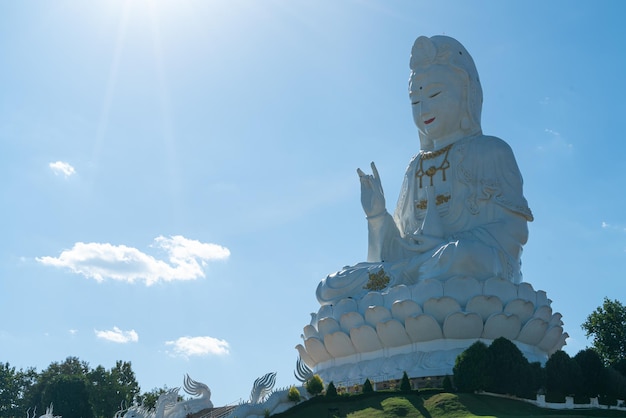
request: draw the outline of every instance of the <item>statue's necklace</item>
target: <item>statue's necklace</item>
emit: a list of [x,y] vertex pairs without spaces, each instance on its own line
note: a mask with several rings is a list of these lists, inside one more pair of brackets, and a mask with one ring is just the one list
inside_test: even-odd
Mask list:
[[[449,152],[453,144],[450,144],[439,150],[430,152],[422,151],[420,155],[419,167],[416,171],[416,177],[419,178],[419,188],[422,188],[422,180],[425,175],[430,178],[430,186],[433,186],[433,178],[437,171],[441,171],[442,175],[442,180],[446,182],[446,171],[450,166],[448,159]],[[443,154],[444,154],[444,158],[439,166],[432,165],[424,171],[423,166],[424,161],[433,159]]]

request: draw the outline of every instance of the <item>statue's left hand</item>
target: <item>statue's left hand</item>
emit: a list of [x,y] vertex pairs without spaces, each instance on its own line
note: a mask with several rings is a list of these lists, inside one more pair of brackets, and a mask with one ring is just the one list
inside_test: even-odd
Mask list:
[[365,174],[361,169],[357,168],[357,172],[359,176],[361,185],[361,202],[365,213],[368,218],[375,217],[386,213],[384,194],[379,174],[373,161],[371,164],[372,171],[372,175]]

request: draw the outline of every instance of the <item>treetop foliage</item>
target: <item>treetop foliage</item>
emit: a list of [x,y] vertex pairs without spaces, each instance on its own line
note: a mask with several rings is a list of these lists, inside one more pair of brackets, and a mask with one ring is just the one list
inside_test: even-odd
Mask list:
[[586,320],[581,326],[586,333],[587,337],[593,336],[593,347],[597,352],[605,365],[615,365],[621,360],[626,359],[626,307],[617,300],[611,300],[605,297],[603,304],[588,316]]
[[130,362],[117,361],[114,367],[106,370],[102,365],[92,369],[88,363],[76,357],[68,357],[64,362],[53,362],[45,369],[38,373],[33,367],[25,371],[17,370],[8,363],[0,364],[0,418],[23,418],[28,410],[45,411],[50,404],[54,404],[54,414],[67,418],[112,418],[122,405],[130,406],[138,397],[140,389]]

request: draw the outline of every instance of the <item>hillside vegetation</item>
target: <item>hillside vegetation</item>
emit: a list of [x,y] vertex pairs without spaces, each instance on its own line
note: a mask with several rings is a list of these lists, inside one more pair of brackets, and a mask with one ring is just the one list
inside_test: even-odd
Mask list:
[[386,391],[339,397],[331,399],[321,396],[312,399],[297,405],[284,413],[273,415],[273,417],[282,418],[294,417],[301,418],[337,417],[356,418],[381,418],[402,417],[413,418],[422,417],[426,418],[497,417],[519,417],[626,417],[626,412],[614,410],[553,410],[543,409],[524,402],[493,397],[487,395],[446,393],[436,390],[423,390],[419,392],[402,393]]

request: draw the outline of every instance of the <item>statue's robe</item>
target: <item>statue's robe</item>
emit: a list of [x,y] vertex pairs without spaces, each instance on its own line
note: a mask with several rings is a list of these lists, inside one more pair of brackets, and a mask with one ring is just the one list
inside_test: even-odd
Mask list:
[[[321,304],[329,304],[346,297],[359,297],[365,293],[370,274],[383,269],[390,279],[388,286],[414,283],[429,278],[444,280],[457,276],[467,276],[482,280],[498,276],[517,284],[521,282],[520,257],[528,236],[527,222],[534,220],[523,193],[523,180],[512,151],[506,143],[498,138],[479,134],[450,144],[435,144],[435,150],[421,152],[412,159],[406,171],[398,203],[393,217],[387,213],[368,220],[369,235],[368,260],[328,276],[318,286],[317,297]],[[441,237],[441,243],[424,252],[411,249],[414,234],[436,235]]]

